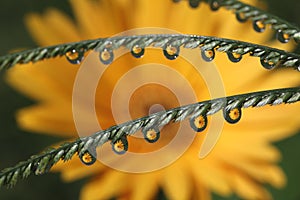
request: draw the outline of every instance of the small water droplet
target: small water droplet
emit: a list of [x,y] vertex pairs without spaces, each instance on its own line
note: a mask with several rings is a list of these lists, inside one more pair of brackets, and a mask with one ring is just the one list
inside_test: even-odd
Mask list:
[[238,62],[242,59],[242,55],[241,54],[228,52],[227,55],[230,61],[234,62],[234,63]]
[[160,133],[159,129],[155,127],[156,128],[151,128],[147,130],[144,130],[142,131],[145,139],[147,142],[152,143],[157,142],[160,137]]
[[197,132],[202,132],[207,126],[207,116],[205,115],[198,115],[200,116],[190,118],[190,125],[193,130]]
[[67,52],[65,55],[68,61],[72,64],[80,64],[83,59],[84,55],[83,51],[81,50],[72,49],[72,50]]
[[240,120],[242,115],[241,108],[237,108],[239,107],[231,109],[230,110],[226,110],[226,107],[223,111],[223,114],[224,118],[227,122],[232,124],[236,123]]
[[170,60],[173,60],[177,58],[179,54],[180,50],[179,47],[174,46],[170,45],[168,45],[163,49],[163,53],[166,58]]
[[253,20],[253,27],[255,31],[259,32],[263,32],[265,30],[266,26],[263,21],[259,20],[255,20],[254,22]]
[[203,59],[204,60],[208,62],[212,61],[215,57],[215,53],[213,49],[202,50],[201,48],[201,55]]
[[245,13],[241,12],[237,13],[236,14],[236,19],[240,22],[242,23],[247,21],[248,19],[245,15]]
[[128,142],[126,136],[121,137],[119,140],[118,140],[112,144],[112,148],[115,153],[121,155],[127,152],[128,150]]
[[110,48],[104,48],[100,53],[99,57],[101,62],[106,65],[111,64],[113,61],[114,57],[113,50]]
[[200,0],[189,0],[189,3],[190,7],[195,8],[197,8],[199,6],[200,2]]
[[275,68],[276,64],[276,63],[273,62],[268,60],[264,57],[261,57],[260,60],[262,66],[266,69],[270,70],[274,68]]
[[285,34],[282,30],[278,30],[276,36],[278,40],[282,43],[287,43],[290,39],[290,35],[286,33]]
[[211,0],[209,4],[212,11],[217,11],[221,6],[220,1],[218,0]]
[[84,162],[84,164],[89,166],[90,165],[94,164],[96,161],[96,150],[93,150],[93,152],[89,152],[87,149],[84,153],[79,156],[80,159],[83,164]]
[[131,54],[136,58],[140,58],[144,55],[145,49],[141,47],[138,45],[134,45],[131,50]]

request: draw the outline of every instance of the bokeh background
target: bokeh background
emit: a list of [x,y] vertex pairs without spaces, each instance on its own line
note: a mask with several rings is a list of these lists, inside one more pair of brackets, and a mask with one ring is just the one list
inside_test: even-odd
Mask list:
[[[0,72],[0,169],[14,165],[18,162],[27,158],[31,155],[37,153],[52,144],[62,139],[43,135],[38,135],[23,131],[18,128],[15,119],[15,111],[19,109],[35,102],[26,98],[12,89],[5,83],[4,72]],[[42,1],[38,0],[1,0],[0,3],[0,56],[17,49],[36,47],[24,26],[24,17],[26,13],[35,12],[42,12],[49,7],[56,7],[72,16],[68,0],[62,0]],[[54,199],[58,200],[63,199],[78,199],[81,186],[84,184],[85,180],[69,183],[64,183],[59,179],[59,174],[50,173],[42,176],[30,176],[28,179],[20,181],[13,189],[0,188],[0,200],[7,200],[16,199],[29,200],[42,199],[46,200]],[[275,144],[281,150],[283,157],[281,164],[288,178],[288,184],[283,190],[276,190],[268,187],[276,200],[296,200],[300,199],[300,161],[299,157],[300,149],[300,132],[299,134]],[[299,15],[300,5],[300,0],[269,0],[265,2],[269,5],[268,11],[272,13],[300,26],[300,19]],[[161,191],[158,195],[158,199],[165,199]],[[214,200],[222,200],[223,198],[214,195]],[[235,200],[239,198],[232,196],[229,200]],[[300,52],[299,47],[297,51]]]

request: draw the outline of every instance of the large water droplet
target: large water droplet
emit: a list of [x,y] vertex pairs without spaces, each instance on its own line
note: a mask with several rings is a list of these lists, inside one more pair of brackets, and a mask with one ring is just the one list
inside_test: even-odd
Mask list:
[[253,27],[255,31],[259,32],[263,32],[265,30],[266,26],[263,21],[259,20],[255,20],[254,22],[253,20]]
[[83,51],[81,50],[72,49],[72,50],[67,52],[65,55],[68,61],[72,64],[80,64],[83,59],[84,55]]
[[195,8],[197,8],[199,6],[200,2],[200,0],[189,0],[189,3],[190,7]]
[[201,115],[194,117],[190,118],[190,125],[193,130],[197,132],[199,132],[204,131],[207,126],[207,116],[205,115]]
[[138,45],[134,45],[131,50],[131,54],[136,58],[140,58],[144,55],[145,49],[141,47]]
[[276,36],[278,40],[282,43],[287,43],[290,39],[290,35],[286,33],[285,34],[282,30],[278,30]]
[[144,130],[142,131],[145,139],[147,142],[152,143],[157,142],[160,137],[160,132],[158,128],[154,127],[155,128],[151,128],[147,130]]
[[237,13],[236,14],[236,19],[240,22],[242,23],[247,21],[248,19],[245,15],[245,13],[241,12]]
[[101,62],[106,65],[111,64],[113,62],[114,58],[113,50],[110,48],[104,48],[100,53],[99,57]]
[[217,11],[221,6],[221,4],[219,0],[211,0],[209,3],[210,7],[212,11]]
[[264,57],[261,57],[260,60],[262,66],[266,69],[270,70],[274,68],[275,68],[276,64],[276,63],[273,62],[268,60]]
[[179,54],[180,50],[179,47],[174,46],[170,45],[167,45],[163,50],[164,56],[170,60],[173,60],[177,58]]
[[227,110],[226,108],[224,109],[223,110],[223,114],[224,118],[227,122],[232,124],[236,123],[240,120],[242,115],[241,108],[237,108],[239,107]]
[[215,53],[213,49],[209,49],[205,50],[201,49],[201,55],[203,59],[204,60],[208,62],[212,61],[215,57]]
[[[88,150],[90,151],[86,150],[83,154],[82,153],[79,157],[82,163],[84,163],[84,164],[89,166],[90,165],[94,164],[96,161],[96,151],[95,149],[93,150]],[[93,152],[90,152],[91,151]]]
[[239,62],[242,58],[242,55],[240,54],[228,52],[227,55],[230,61],[234,62],[235,63]]
[[112,148],[115,153],[121,155],[127,152],[128,150],[128,142],[126,136],[121,137],[119,140],[118,140],[112,144]]

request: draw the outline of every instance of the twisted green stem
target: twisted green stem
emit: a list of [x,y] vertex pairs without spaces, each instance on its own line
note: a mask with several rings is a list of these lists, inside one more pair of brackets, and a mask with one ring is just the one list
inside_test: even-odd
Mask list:
[[200,47],[201,51],[214,50],[221,52],[226,52],[230,57],[230,54],[237,54],[241,56],[248,53],[252,56],[259,57],[263,66],[268,69],[272,69],[275,67],[288,67],[300,70],[299,66],[300,64],[300,56],[297,54],[288,52],[274,48],[269,47],[235,40],[207,36],[185,35],[157,35],[152,35],[121,36],[108,38],[102,38],[58,45],[38,48],[10,54],[0,57],[0,69],[9,68],[17,64],[23,64],[31,62],[36,62],[47,59],[65,55],[71,52],[85,52],[93,49],[100,52],[108,48],[114,50],[123,47],[130,49],[137,45],[143,48],[148,47],[165,48],[170,45],[172,46],[192,49]]
[[90,136],[78,139],[72,142],[62,144],[61,147],[49,149],[38,155],[34,155],[27,160],[19,163],[13,167],[4,169],[0,173],[0,186],[6,186],[11,187],[15,185],[19,179],[26,178],[31,174],[39,175],[48,172],[54,164],[55,164],[60,160],[69,161],[75,154],[81,156],[91,149],[98,147],[109,141],[113,143],[125,136],[131,135],[142,129],[148,129],[151,127],[162,127],[169,123],[178,122],[182,121],[188,118],[193,118],[201,115],[203,116],[212,115],[221,110],[223,110],[224,113],[236,108],[241,109],[241,108],[258,107],[269,105],[273,105],[294,103],[300,101],[300,87],[295,88],[289,88],[263,91],[244,94],[215,99],[187,105],[156,113],[121,124],[113,126],[105,130],[99,131]]

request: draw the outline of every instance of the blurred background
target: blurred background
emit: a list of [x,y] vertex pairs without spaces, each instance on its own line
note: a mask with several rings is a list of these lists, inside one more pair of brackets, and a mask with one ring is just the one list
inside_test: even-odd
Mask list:
[[[4,81],[4,73],[0,71],[0,139],[1,143],[0,148],[0,169],[14,165],[19,161],[27,159],[30,155],[35,154],[54,143],[60,141],[60,139],[44,135],[33,134],[19,130],[15,121],[15,113],[18,109],[34,103],[30,100],[10,88]],[[49,7],[56,7],[72,16],[68,0],[54,0],[50,1],[30,0],[22,1],[24,0],[0,0],[0,24],[1,28],[0,35],[0,55],[3,55],[13,50],[23,48],[31,48],[36,46],[27,32],[23,20],[25,14],[32,12],[42,12]],[[84,184],[85,180],[69,183],[64,183],[60,181],[59,174],[50,173],[42,176],[31,176],[26,180],[22,180],[12,189],[0,188],[0,200],[20,199],[24,200],[43,199],[47,200],[54,199],[78,199],[81,186]],[[288,180],[287,186],[281,190],[276,190],[268,187],[276,200],[296,200],[300,199],[300,192],[299,188],[300,182],[300,161],[299,157],[300,149],[300,133],[275,145],[281,150],[283,157],[281,165],[286,173]],[[285,19],[299,26],[300,26],[300,18],[299,16],[300,4],[299,0],[270,0],[266,1],[269,6],[269,12]],[[222,198],[214,194],[214,200],[221,200]],[[165,199],[162,191],[159,195],[159,199]],[[234,196],[228,199],[239,199]]]

